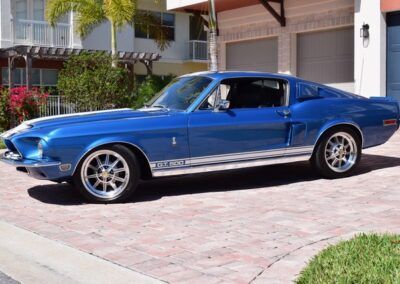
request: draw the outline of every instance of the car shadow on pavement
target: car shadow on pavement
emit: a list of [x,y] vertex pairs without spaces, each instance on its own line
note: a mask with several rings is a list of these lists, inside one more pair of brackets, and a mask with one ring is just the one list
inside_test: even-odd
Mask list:
[[[284,185],[313,180],[321,179],[309,164],[308,162],[295,163],[244,169],[239,170],[192,175],[166,178],[161,178],[142,182],[139,186],[131,202],[139,202],[156,200],[165,196],[169,196],[224,191],[245,190]],[[51,185],[36,186],[28,189],[28,194],[32,197],[42,202],[60,205],[79,205],[87,203],[72,186],[65,184],[49,184]],[[359,175],[381,169],[400,166],[400,158],[377,155],[364,154],[360,165],[352,175]]]

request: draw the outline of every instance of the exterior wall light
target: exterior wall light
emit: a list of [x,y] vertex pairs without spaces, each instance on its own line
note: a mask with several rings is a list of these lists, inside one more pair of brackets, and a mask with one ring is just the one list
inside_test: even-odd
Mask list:
[[364,39],[368,39],[370,34],[369,33],[369,25],[367,24],[363,24],[360,30],[360,37],[362,37]]

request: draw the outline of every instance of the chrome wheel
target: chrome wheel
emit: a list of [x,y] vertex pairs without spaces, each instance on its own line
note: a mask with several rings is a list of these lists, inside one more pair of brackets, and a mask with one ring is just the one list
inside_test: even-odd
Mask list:
[[343,132],[339,132],[332,135],[328,140],[325,149],[325,159],[330,169],[338,173],[343,173],[349,170],[353,167],[357,160],[358,151],[357,150],[357,144],[355,140],[352,136],[347,133]]
[[119,196],[128,186],[130,175],[130,171],[127,162],[121,155],[114,151],[108,150],[100,150],[93,153],[86,158],[81,168],[81,180],[84,186],[89,193],[99,198],[105,198],[110,199]]

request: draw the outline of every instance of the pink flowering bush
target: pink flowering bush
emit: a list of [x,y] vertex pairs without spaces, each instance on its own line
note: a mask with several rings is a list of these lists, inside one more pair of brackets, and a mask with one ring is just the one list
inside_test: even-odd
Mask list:
[[38,111],[39,107],[40,107],[46,104],[46,100],[49,94],[41,92],[38,88],[29,89],[25,87],[16,87],[9,90],[9,109],[11,113],[15,115],[19,123],[25,120],[33,118]]

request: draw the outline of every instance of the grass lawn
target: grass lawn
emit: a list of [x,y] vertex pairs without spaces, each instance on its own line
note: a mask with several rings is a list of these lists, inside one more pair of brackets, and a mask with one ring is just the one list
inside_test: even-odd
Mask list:
[[325,249],[312,259],[305,269],[301,273],[296,283],[386,283],[400,283],[400,235],[393,235],[361,234],[348,241],[343,241]]
[[0,139],[0,149],[5,149],[6,147],[3,141]]

